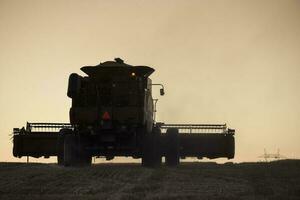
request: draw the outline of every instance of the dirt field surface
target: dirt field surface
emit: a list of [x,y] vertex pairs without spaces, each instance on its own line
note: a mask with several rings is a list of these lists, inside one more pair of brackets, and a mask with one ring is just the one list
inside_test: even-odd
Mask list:
[[2,163],[0,163],[0,199],[44,199],[48,200],[69,199],[180,199],[300,199],[300,160],[285,160],[276,162],[264,163],[219,164],[213,163],[182,163],[179,167],[173,168],[163,166],[156,169],[143,168],[138,164],[96,164],[91,167],[75,168],[66,168],[51,164]]

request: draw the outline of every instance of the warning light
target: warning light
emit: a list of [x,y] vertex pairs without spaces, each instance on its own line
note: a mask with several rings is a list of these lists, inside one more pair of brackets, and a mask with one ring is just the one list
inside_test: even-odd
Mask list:
[[110,120],[111,118],[108,112],[104,112],[104,113],[102,117],[103,120]]
[[131,76],[135,76],[136,75],[134,71],[133,73],[132,71]]

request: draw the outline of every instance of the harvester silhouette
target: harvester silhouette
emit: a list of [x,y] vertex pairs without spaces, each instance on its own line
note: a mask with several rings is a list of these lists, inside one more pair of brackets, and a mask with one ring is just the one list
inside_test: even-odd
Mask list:
[[117,156],[130,156],[134,158],[142,158],[142,166],[153,167],[161,165],[163,156],[168,166],[175,166],[179,164],[179,159],[187,157],[208,158],[216,158],[225,157],[229,159],[234,158],[235,147],[234,136],[235,130],[227,128],[226,124],[168,124],[155,121],[156,102],[152,97],[152,86],[157,85],[161,87],[160,94],[165,95],[163,84],[153,84],[149,76],[154,72],[153,68],[145,66],[134,66],[126,64],[122,59],[118,58],[113,61],[108,61],[95,66],[85,66],[80,69],[88,76],[83,76],[73,73],[69,76],[67,96],[72,99],[72,106],[69,113],[70,123],[27,123],[26,128],[14,128],[13,141],[13,156],[18,157],[26,156],[39,157],[57,156],[59,165],[69,166],[80,165],[90,165],[93,156],[104,157],[109,160]]

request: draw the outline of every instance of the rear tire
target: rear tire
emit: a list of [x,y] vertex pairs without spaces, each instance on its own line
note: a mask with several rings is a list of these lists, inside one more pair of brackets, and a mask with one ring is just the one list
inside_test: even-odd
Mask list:
[[57,159],[58,165],[64,165],[64,139],[67,134],[72,134],[72,130],[70,129],[61,129],[58,134],[57,143]]
[[90,166],[92,162],[92,156],[91,156],[87,153],[83,147],[84,146],[78,146],[79,148],[77,164],[81,166]]
[[148,134],[144,136],[143,141],[143,145],[142,149],[143,147],[142,154],[142,166],[147,167],[153,167],[154,163],[154,162],[151,155],[153,150],[152,145],[153,145],[152,138],[150,134]]
[[161,145],[161,132],[160,128],[154,127],[153,129],[154,145],[154,162],[155,166],[161,166],[162,162],[162,158]]
[[76,145],[76,137],[73,135],[66,135],[64,141],[64,166],[72,166],[76,164],[77,156]]
[[92,156],[87,156],[85,159],[85,165],[90,166],[91,166],[92,162]]
[[175,166],[179,165],[180,160],[179,145],[179,134],[178,129],[174,128],[168,128],[166,134],[166,152],[165,161],[167,166]]
[[161,132],[159,128],[153,128],[153,132],[144,136],[143,144],[142,161],[142,166],[147,167],[156,167],[160,166],[162,162],[161,145]]

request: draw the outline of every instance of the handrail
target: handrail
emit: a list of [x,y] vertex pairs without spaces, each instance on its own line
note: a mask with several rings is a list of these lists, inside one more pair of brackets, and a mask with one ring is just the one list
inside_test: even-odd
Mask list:
[[229,129],[226,124],[172,124],[156,123],[156,126],[160,128],[163,133],[164,133],[170,128],[175,128],[179,130],[179,133],[197,133],[208,134],[212,133],[229,134],[234,134],[235,130],[233,129]]
[[26,132],[44,132],[42,131],[51,132],[58,132],[60,129],[65,128],[72,129],[73,127],[74,126],[69,123],[33,123],[27,122],[26,128]]

